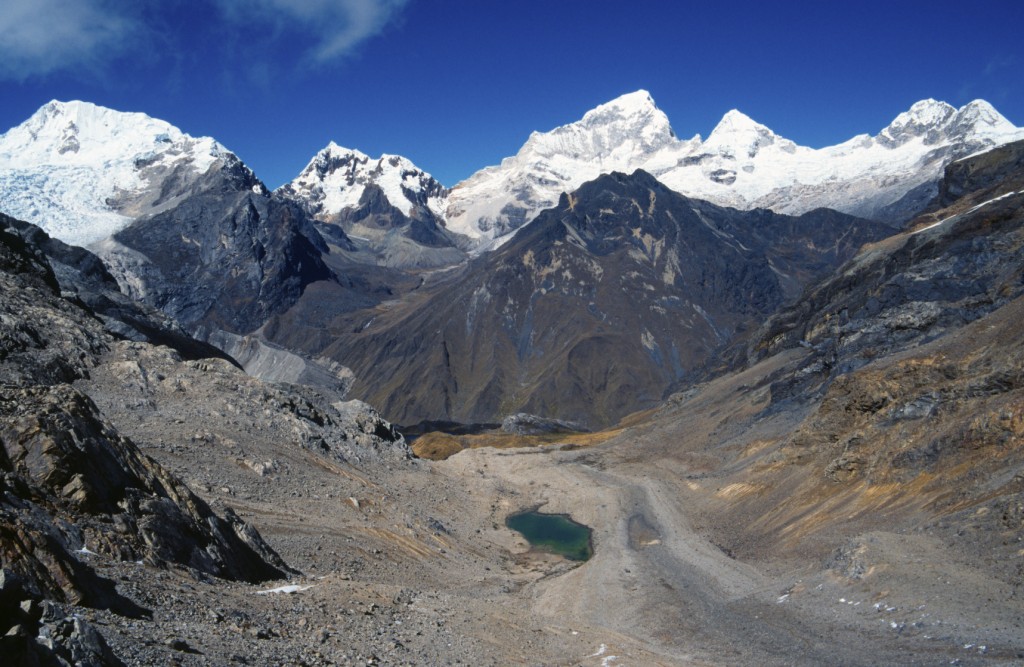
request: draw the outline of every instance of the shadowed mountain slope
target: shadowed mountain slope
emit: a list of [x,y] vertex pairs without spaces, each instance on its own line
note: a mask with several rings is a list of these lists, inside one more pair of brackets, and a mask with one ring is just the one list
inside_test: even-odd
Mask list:
[[910,231],[871,245],[831,277],[808,291],[799,301],[769,319],[751,344],[749,354],[755,359],[797,345],[813,347],[816,372],[804,374],[805,382],[814,384],[863,365],[880,356],[928,342],[986,315],[1024,293],[1024,234],[1021,211],[1024,205],[1024,142],[1019,142],[950,165],[931,212],[915,220]]
[[328,248],[298,205],[261,193],[252,174],[239,162],[227,164],[220,170],[211,170],[176,207],[138,220],[97,246],[100,255],[128,294],[171,315],[192,332],[199,325],[244,334],[260,326],[272,312],[281,312],[296,301],[308,283],[332,277],[320,256]]
[[[807,282],[853,254],[864,241],[880,238],[887,231],[880,225],[822,209],[796,218],[765,211],[742,212],[688,199],[671,191],[645,172],[604,176],[561,198],[559,206],[543,213],[504,247],[473,262],[428,293],[366,313],[332,330],[332,343],[312,352],[336,359],[355,371],[354,394],[377,405],[393,420],[410,423],[432,418],[468,422],[494,421],[519,410],[603,427],[632,411],[656,405],[673,385],[686,380],[716,350],[798,293]],[[288,346],[319,338],[301,333],[302,322],[285,315],[267,325],[265,335]]]

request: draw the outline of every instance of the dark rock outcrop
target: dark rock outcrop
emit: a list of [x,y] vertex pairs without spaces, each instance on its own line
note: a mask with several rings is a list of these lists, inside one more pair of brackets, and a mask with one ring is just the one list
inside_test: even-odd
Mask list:
[[364,224],[387,230],[400,230],[403,235],[421,245],[432,247],[451,247],[455,244],[447,235],[435,216],[426,207],[425,202],[416,205],[412,212],[412,216],[408,216],[392,205],[378,185],[371,184],[366,186],[361,196],[357,207],[341,211],[335,218],[336,222],[343,225]]
[[273,313],[282,312],[295,302],[308,284],[333,277],[321,257],[328,247],[300,206],[274,195],[269,195],[248,169],[235,159],[209,171],[205,178],[189,185],[186,193],[176,193],[177,203],[172,207],[142,218],[97,246],[97,251],[128,295],[162,310],[192,332],[199,326],[245,334],[259,327]]
[[946,167],[943,178],[940,182],[938,195],[927,208],[932,211],[950,206],[962,197],[997,189],[1006,190],[1020,183],[1020,175],[1024,168],[1024,142],[1014,142],[955,161]]
[[518,435],[530,435],[584,432],[589,430],[578,424],[561,420],[544,418],[524,413],[518,413],[504,417],[501,427],[502,432]]
[[122,294],[116,281],[96,255],[86,249],[68,245],[50,236],[37,226],[0,214],[0,227],[21,237],[28,248],[37,249],[40,253],[38,260],[48,263],[63,296],[80,304],[102,321],[106,330],[117,337],[171,347],[185,359],[220,357],[232,361],[229,356],[214,346],[194,339],[183,331],[176,321],[164,313]]
[[4,664],[14,667],[78,665],[121,667],[125,664],[116,656],[94,626],[76,614],[69,615],[58,605],[48,600],[43,600],[38,591],[33,591],[26,581],[7,568],[0,570],[0,654],[4,659]]

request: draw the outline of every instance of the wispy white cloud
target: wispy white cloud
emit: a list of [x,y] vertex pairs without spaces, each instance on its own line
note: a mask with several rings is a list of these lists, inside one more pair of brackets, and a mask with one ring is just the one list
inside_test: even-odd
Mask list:
[[277,33],[299,32],[312,36],[312,42],[306,54],[313,62],[324,63],[345,56],[363,41],[381,32],[394,19],[409,0],[217,0],[224,14],[231,21],[249,23],[257,21],[272,25]]
[[[183,0],[0,0],[0,81],[21,81],[61,71],[103,73],[112,62],[125,55],[148,61],[166,59],[207,47],[207,54],[221,59],[226,72],[241,67],[257,71],[271,71],[281,66],[275,57],[287,52],[300,62],[326,64],[340,59],[395,21],[409,0],[214,0],[197,8]],[[193,33],[183,35],[181,27],[191,25],[181,18],[198,8]],[[205,60],[203,69],[210,71],[211,60]],[[267,41],[258,44],[255,35]]]
[[1017,68],[1017,58],[1011,54],[997,54],[988,60],[984,66],[973,78],[962,83],[958,90],[958,97],[963,103],[982,96],[988,101],[996,104],[1012,97],[1016,91],[1020,89],[1019,77],[1013,75]]
[[95,69],[122,51],[141,27],[121,2],[118,6],[104,0],[4,0],[0,5],[0,79],[20,81],[36,76],[67,69]]
[[1002,74],[1004,70],[1011,69],[1014,67],[1016,59],[1013,55],[997,56],[989,60],[983,71],[984,76],[996,76]]

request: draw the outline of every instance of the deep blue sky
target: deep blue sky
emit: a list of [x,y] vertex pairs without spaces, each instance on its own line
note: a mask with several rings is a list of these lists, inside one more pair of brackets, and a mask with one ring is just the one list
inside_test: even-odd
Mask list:
[[211,135],[242,157],[271,188],[290,180],[329,139],[374,155],[384,152],[404,154],[448,186],[516,151],[532,132],[571,122],[594,106],[640,87],[649,90],[679,136],[707,135],[725,112],[734,107],[800,144],[818,147],[879,130],[916,100],[931,97],[960,106],[976,98],[985,98],[1016,125],[1024,125],[1024,1],[920,2],[728,2],[562,0],[2,0],[0,12],[0,132],[19,123],[50,99],[82,99],[125,111],[140,111],[171,122],[192,135]]

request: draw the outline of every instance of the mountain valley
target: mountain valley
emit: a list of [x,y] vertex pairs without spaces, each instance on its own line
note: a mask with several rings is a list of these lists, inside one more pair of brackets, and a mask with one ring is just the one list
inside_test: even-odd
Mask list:
[[[1024,338],[1024,135],[986,103],[919,102],[880,132],[825,149],[802,148],[733,110],[706,139],[680,140],[646,91],[595,108],[580,121],[531,137],[518,154],[448,189],[402,156],[371,156],[330,143],[294,181],[271,192],[238,158],[212,139],[194,139],[163,122],[80,103],[51,103],[0,142],[0,329],[0,642],[13,664],[416,664],[731,665],[1018,664],[1024,660]],[[593,529],[593,558],[581,564],[534,548],[504,524],[508,515],[532,509],[567,515]]]

